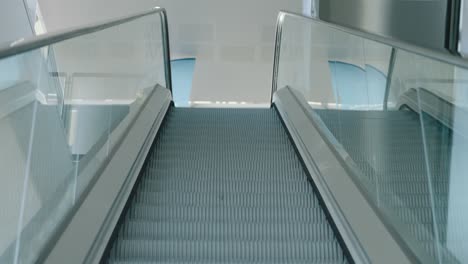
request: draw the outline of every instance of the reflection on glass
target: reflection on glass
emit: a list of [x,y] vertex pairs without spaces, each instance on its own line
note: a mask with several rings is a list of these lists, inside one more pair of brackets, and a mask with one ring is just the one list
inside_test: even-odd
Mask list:
[[353,159],[345,161],[351,168],[357,168],[355,175],[375,204],[417,255],[431,258],[437,263],[468,263],[468,212],[467,192],[468,188],[468,137],[468,70],[398,49],[353,35],[308,19],[286,14],[283,25],[278,80],[278,88],[288,86],[301,92],[311,106],[311,114],[320,119],[334,138],[329,140],[337,140]]
[[[331,76],[331,80],[335,98],[338,105],[343,106],[352,107],[357,110],[361,108],[368,109],[369,107],[382,108],[382,104],[385,96],[386,82],[386,76],[380,71],[373,66],[366,64],[365,69],[353,64],[337,61],[329,61]],[[373,87],[370,90],[369,87]]]
[[90,187],[101,168],[106,165],[115,148],[157,85],[165,86],[165,76],[160,13],[145,16],[117,26],[4,59],[0,61],[0,158],[1,175],[0,202],[0,263],[33,263],[66,215],[79,200],[83,191]]
[[192,84],[193,78],[196,62],[196,58],[186,58],[182,59],[171,60],[171,64],[173,93],[173,99],[175,106],[180,107],[190,107],[190,99],[192,88]]

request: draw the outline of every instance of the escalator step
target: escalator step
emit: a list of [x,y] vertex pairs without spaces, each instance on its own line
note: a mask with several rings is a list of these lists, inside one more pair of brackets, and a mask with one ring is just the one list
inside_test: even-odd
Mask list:
[[309,193],[281,193],[277,194],[273,193],[244,193],[241,195],[234,193],[225,193],[185,192],[181,193],[176,191],[172,192],[149,192],[141,191],[136,194],[135,198],[137,203],[143,203],[157,206],[161,205],[186,206],[232,206],[245,207],[249,206],[254,207],[302,207],[306,208],[311,207],[318,207],[319,205],[317,200],[312,198]]
[[170,221],[179,220],[206,221],[236,221],[269,222],[286,221],[307,222],[311,223],[316,222],[325,221],[325,217],[320,207],[312,208],[294,207],[290,208],[286,207],[227,207],[223,206],[215,207],[211,206],[203,207],[198,207],[190,206],[186,207],[174,206],[156,207],[143,204],[133,204],[129,211],[129,215],[131,219],[164,220]]
[[104,263],[126,264],[147,263],[329,263],[349,263],[338,242],[290,141],[274,109],[186,109],[172,108],[148,157],[127,210],[111,244],[108,259],[103,259]]
[[319,242],[333,236],[332,230],[327,228],[327,223],[319,222],[315,224],[303,223],[296,223],[292,226],[289,222],[277,223],[271,223],[267,225],[263,223],[247,222],[217,222],[175,221],[171,222],[165,221],[147,221],[139,219],[137,220],[129,220],[127,224],[120,230],[119,237],[126,239],[167,239],[190,240],[229,241],[309,241]]
[[341,250],[335,241],[318,242],[300,241],[293,242],[289,241],[285,242],[234,241],[200,241],[166,240],[162,241],[154,240],[119,240],[116,245],[114,252],[110,257],[113,258],[113,254],[122,259],[152,259],[156,261],[165,261],[173,259],[180,259],[200,260],[207,259],[221,262],[225,260],[254,261],[258,259],[269,260],[282,260],[287,262],[291,260],[330,261],[336,262],[342,261]]

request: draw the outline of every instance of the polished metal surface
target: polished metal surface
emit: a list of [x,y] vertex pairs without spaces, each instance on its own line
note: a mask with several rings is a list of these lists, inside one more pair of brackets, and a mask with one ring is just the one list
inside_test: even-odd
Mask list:
[[407,241],[398,237],[394,230],[390,229],[375,209],[372,203],[364,193],[353,171],[353,166],[348,163],[352,160],[346,152],[337,141],[331,141],[329,136],[323,135],[327,127],[315,117],[308,104],[297,91],[289,87],[280,88],[275,95],[274,102],[305,164],[337,227],[353,258],[356,263],[419,263],[434,263],[423,255],[411,249],[403,242]]
[[0,60],[12,56],[37,49],[80,36],[100,31],[112,27],[150,15],[155,14],[160,14],[163,29],[162,32],[163,45],[166,80],[166,85],[169,90],[172,91],[170,60],[169,35],[167,18],[167,14],[165,8],[155,7],[148,11],[142,12],[121,18],[77,28],[68,29],[66,30],[42,35],[27,39],[20,39],[6,45],[0,46]]
[[458,42],[456,43],[457,49],[457,50],[461,55],[462,56],[467,57],[468,55],[468,7],[466,3],[466,0],[458,0],[460,1],[459,22],[457,30],[458,34],[458,39],[457,37]]
[[[67,216],[63,224],[57,227],[56,234],[53,239],[45,242],[37,263],[64,263],[64,259],[68,263],[98,263],[102,254],[127,200],[141,168],[171,101],[171,95],[165,87],[157,85],[130,128],[125,132],[126,137],[122,139],[109,162],[102,170],[100,176],[94,178],[92,183],[88,187]],[[128,157],[135,157],[134,159]]]
[[448,14],[447,21],[447,29],[446,48],[451,52],[460,56],[465,57],[466,54],[463,54],[459,46],[461,42],[461,34],[462,36],[461,30],[462,26],[463,6],[463,0],[453,0],[449,2],[447,13]]
[[412,0],[400,1],[378,0],[329,0],[321,2],[319,14],[320,19],[345,26],[358,29],[401,40],[429,48],[441,50],[448,48],[448,43],[451,31],[450,26],[452,15],[451,10],[453,1],[445,0],[428,1]]

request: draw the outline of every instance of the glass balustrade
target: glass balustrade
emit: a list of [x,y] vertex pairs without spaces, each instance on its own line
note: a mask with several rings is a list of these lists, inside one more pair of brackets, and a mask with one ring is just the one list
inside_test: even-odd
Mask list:
[[280,24],[276,82],[277,89],[288,87],[300,92],[310,105],[310,112],[327,141],[337,143],[346,151],[350,158],[339,157],[350,170],[386,222],[409,246],[419,256],[429,258],[438,263],[468,263],[468,185],[468,62],[454,65],[443,59],[430,58],[430,50],[416,53],[391,46],[344,29],[320,21],[291,14],[282,13],[280,17]]
[[157,85],[167,87],[166,79],[163,14],[155,11],[91,33],[71,38],[46,46],[1,59],[0,64],[0,162],[1,171],[0,198],[0,263],[31,263],[36,261],[41,252],[85,194],[113,154],[113,152],[152,93]]

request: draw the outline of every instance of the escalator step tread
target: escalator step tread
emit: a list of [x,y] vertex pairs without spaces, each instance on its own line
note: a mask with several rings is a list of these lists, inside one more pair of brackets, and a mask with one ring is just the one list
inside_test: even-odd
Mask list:
[[317,263],[349,263],[329,223],[290,141],[274,109],[193,109],[171,108],[157,140],[148,156],[133,197],[112,242],[108,259],[102,262],[119,264],[132,263]]
[[113,258],[114,254],[120,258],[125,259],[135,258],[142,259],[155,259],[188,258],[193,260],[204,259],[209,259],[222,261],[224,258],[234,260],[243,260],[252,261],[261,258],[268,260],[282,259],[286,261],[291,258],[294,259],[325,260],[339,261],[343,260],[343,256],[339,254],[341,250],[335,241],[316,242],[304,241],[287,241],[273,242],[269,241],[265,242],[259,241],[195,241],[173,240],[122,240],[117,241],[114,252],[110,257]]
[[181,193],[177,191],[171,192],[149,192],[141,191],[135,195],[136,202],[151,205],[162,205],[185,206],[217,206],[221,205],[228,206],[275,207],[292,207],[296,206],[301,207],[318,207],[319,205],[317,199],[312,199],[309,193],[281,193],[277,194],[273,193],[242,193],[242,195],[235,193],[225,193],[185,192]]
[[321,241],[333,236],[332,230],[326,228],[327,223],[321,222],[312,225],[308,223],[302,223],[298,222],[293,225],[289,222],[269,224],[249,222],[209,222],[179,221],[168,222],[166,221],[147,221],[139,219],[140,220],[129,220],[126,226],[120,230],[119,236],[125,239],[132,239],[139,238],[143,239],[152,238],[174,238],[185,240],[213,240],[266,241]]
[[230,259],[221,261],[219,260],[201,259],[203,260],[174,260],[163,260],[159,261],[151,260],[109,260],[108,264],[151,264],[155,263],[162,264],[215,264],[219,263],[232,264],[282,264],[286,263],[305,264],[344,264],[349,263],[345,260],[334,261],[332,260],[308,260],[298,259],[276,260],[255,260],[251,261],[245,260],[234,260]]
[[292,208],[284,207],[236,207],[216,206],[202,207],[186,206],[182,207],[178,206],[168,206],[162,207],[154,206],[150,206],[143,204],[133,204],[129,211],[129,218],[136,219],[167,220],[167,221],[180,220],[205,221],[241,221],[264,222],[266,225],[268,222],[285,221],[309,222],[326,221],[325,217],[320,207],[311,208],[301,207]]

